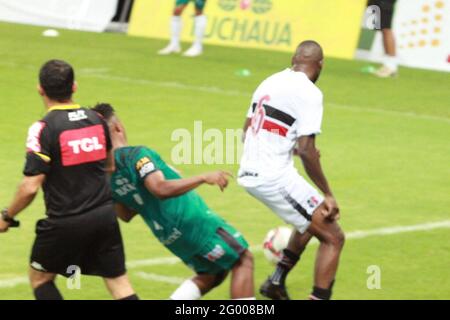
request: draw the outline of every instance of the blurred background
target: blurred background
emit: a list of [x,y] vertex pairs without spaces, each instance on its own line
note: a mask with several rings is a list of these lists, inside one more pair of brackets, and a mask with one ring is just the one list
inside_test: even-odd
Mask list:
[[[329,0],[313,1],[285,0],[281,1],[265,0],[208,0],[206,11],[208,22],[205,37],[205,43],[229,46],[257,48],[284,51],[292,51],[298,40],[307,37],[318,41],[324,46],[327,56],[351,59],[355,58],[381,62],[383,58],[383,37],[381,32],[376,32],[376,17],[367,7],[367,0]],[[169,38],[168,18],[174,5],[173,1],[157,0],[0,0],[0,21],[20,23],[98,32],[110,31],[127,33],[133,36],[143,36],[165,39]],[[406,66],[438,70],[450,71],[450,0],[397,0],[392,22],[392,29],[395,35],[398,63]],[[193,19],[186,19],[185,23],[188,27],[183,29],[182,40],[189,41],[193,38]]]

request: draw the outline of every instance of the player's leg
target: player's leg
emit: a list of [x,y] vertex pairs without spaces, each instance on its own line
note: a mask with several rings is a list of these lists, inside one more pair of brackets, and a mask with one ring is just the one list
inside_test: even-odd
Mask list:
[[189,1],[190,0],[176,0],[176,2],[170,22],[170,26],[171,36],[170,42],[168,46],[158,52],[159,54],[163,55],[167,55],[173,53],[177,53],[181,51],[181,46],[180,46],[182,26],[182,20],[181,16],[185,9]]
[[383,66],[374,73],[381,78],[395,76],[398,71],[398,60],[396,56],[396,50],[395,37],[392,28],[392,23],[394,12],[395,0],[377,0],[373,2],[380,7],[380,15],[381,13],[380,21],[383,39],[383,44],[385,52],[385,55],[383,59]]
[[301,233],[297,230],[294,230],[290,238],[287,248],[283,250],[283,253],[280,261],[278,262],[275,270],[272,274],[261,287],[260,290],[263,295],[272,299],[279,300],[291,300],[287,292],[285,283],[289,272],[293,269],[300,259],[301,255],[312,237],[312,235],[308,232]]
[[322,202],[323,198],[307,181],[296,172],[291,172],[274,181],[270,181],[260,186],[246,188],[249,193],[268,207],[285,222],[295,227],[296,230],[291,236],[288,247],[283,252],[282,260],[278,263],[274,272],[260,287],[260,293],[264,296],[276,300],[290,300],[285,284],[286,278],[290,271],[297,265],[301,255],[312,236],[307,230],[311,222],[313,213]]
[[254,270],[254,263],[253,256],[250,251],[246,250],[240,255],[238,262],[234,265],[232,269],[231,280],[231,299],[254,299],[254,280],[253,276]]
[[220,285],[225,279],[228,273],[225,271],[221,271],[217,274],[200,273],[192,278],[185,281],[177,288],[170,298],[172,300],[197,300],[214,288]]
[[[216,244],[214,248],[220,247],[222,251],[219,257],[213,261],[214,264],[224,270],[231,270],[231,275],[230,294],[232,299],[255,299],[254,292],[254,263],[253,256],[248,249],[249,245],[240,232],[239,232],[232,226],[224,222],[216,231]],[[217,252],[215,249],[213,252]]]
[[199,289],[202,296],[212,290],[212,289],[221,285],[228,275],[228,271],[222,271],[222,269],[219,273],[215,274],[197,274],[192,280],[197,286]]
[[383,42],[385,52],[384,65],[389,68],[392,72],[397,72],[398,70],[398,63],[396,55],[396,50],[395,37],[392,29],[390,28],[384,28],[383,30],[382,28]]
[[30,267],[29,273],[29,277],[31,286],[36,300],[64,300],[61,294],[56,286],[54,282],[56,278],[56,274],[52,273],[42,272],[36,270]]
[[[203,260],[201,264],[203,265],[202,269],[210,273],[200,273],[191,279],[185,281],[171,296],[171,300],[196,300],[221,284],[227,277],[229,271],[222,270],[222,266],[200,258],[199,260]],[[230,294],[232,299],[254,299],[253,264],[253,255],[246,249],[238,258],[235,253],[231,253],[232,257],[223,257],[222,260],[234,261],[234,264],[231,268],[231,281]],[[220,262],[227,264],[230,262]],[[225,249],[230,251],[230,248]],[[196,266],[199,267],[199,262]],[[229,255],[227,252],[225,255]]]
[[119,277],[111,278],[104,278],[105,283],[108,290],[113,298],[117,300],[139,300],[133,289],[130,283],[128,276],[125,274]]
[[251,254],[248,250],[248,244],[241,234],[231,226],[221,220],[219,221],[220,228],[211,229],[211,238],[197,255],[188,260],[184,260],[184,263],[194,269],[197,274],[194,278],[187,280],[172,294],[171,299],[175,300],[182,299],[197,299],[222,283],[230,270],[232,272],[231,287],[231,297],[234,299],[249,299],[254,298],[253,279],[253,258]]
[[194,41],[192,45],[184,54],[184,56],[193,57],[197,56],[202,54],[203,50],[203,41],[206,30],[207,24],[207,17],[203,14],[205,5],[206,5],[206,0],[195,0],[195,6],[194,29],[194,33],[195,37]]
[[395,38],[393,32],[391,28],[386,28],[382,30],[383,36],[383,40],[385,52],[388,56],[395,57],[396,55],[396,51]]
[[320,212],[323,208],[323,204],[318,208],[317,208],[312,216],[312,222],[308,229],[310,233],[317,237],[320,242],[317,252],[315,269],[314,286],[310,298],[316,300],[326,300],[331,299],[332,289],[338,266],[340,254],[341,254],[344,244],[345,238],[344,234],[336,221],[325,218]]
[[[213,272],[216,274],[206,273],[198,274],[193,278],[186,281],[177,289],[171,297],[172,300],[196,300],[207,293],[214,288],[220,285],[226,278],[228,274],[228,271],[222,270],[221,266],[203,259],[204,270],[208,270],[208,272]],[[253,271],[254,271],[253,256],[247,249],[239,255],[236,262],[236,253],[232,253],[231,260],[228,260],[229,257],[220,258],[225,260],[219,264],[230,262],[223,262],[226,260],[231,261],[235,261],[233,266],[231,268],[231,281],[230,294],[232,299],[254,299],[254,294]],[[230,248],[225,249],[230,251]]]

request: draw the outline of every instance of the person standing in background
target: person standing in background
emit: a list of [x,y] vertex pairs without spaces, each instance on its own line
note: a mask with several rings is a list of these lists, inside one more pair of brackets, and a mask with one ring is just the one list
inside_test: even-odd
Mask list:
[[385,55],[382,66],[374,72],[375,75],[382,78],[386,78],[396,76],[398,73],[398,63],[396,53],[396,48],[395,37],[393,32],[391,28],[394,11],[396,0],[369,0],[368,6],[378,6],[380,10],[380,28],[382,32],[383,40],[383,44]]
[[183,55],[187,57],[195,57],[201,55],[203,52],[203,40],[207,24],[207,19],[203,12],[206,4],[206,0],[176,0],[175,8],[173,12],[173,16],[171,18],[171,39],[169,45],[158,52],[161,55],[167,55],[181,52],[180,40],[182,28],[182,21],[181,16],[189,2],[193,1],[195,4],[194,33],[195,37],[194,42],[192,45]]

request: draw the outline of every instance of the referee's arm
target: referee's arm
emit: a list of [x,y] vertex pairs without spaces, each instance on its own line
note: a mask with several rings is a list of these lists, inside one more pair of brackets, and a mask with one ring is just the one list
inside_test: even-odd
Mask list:
[[[40,174],[33,176],[24,176],[20,184],[12,202],[8,208],[6,213],[9,218],[14,219],[15,216],[31,204],[35,197],[45,180],[45,174]],[[5,219],[0,219],[0,232],[5,232],[8,230],[10,223],[4,220]]]

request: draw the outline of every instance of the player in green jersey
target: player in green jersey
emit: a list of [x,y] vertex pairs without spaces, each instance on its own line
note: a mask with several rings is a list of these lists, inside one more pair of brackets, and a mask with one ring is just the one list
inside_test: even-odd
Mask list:
[[211,210],[194,190],[202,184],[218,185],[222,191],[227,187],[229,174],[223,171],[217,171],[189,178],[182,178],[173,168],[166,164],[156,152],[144,146],[128,147],[125,129],[109,104],[98,104],[93,109],[103,116],[108,123],[114,152],[114,160],[111,166],[111,185],[119,217],[126,222],[130,221],[136,214],[140,214],[160,242],[197,273],[193,278],[185,281],[170,297],[174,300],[185,300],[198,299],[209,291],[223,282],[230,270],[232,275],[231,284],[231,299],[254,299],[253,278],[253,258],[248,249],[248,244],[241,234]]
[[203,12],[206,4],[206,0],[176,0],[170,23],[171,35],[170,43],[164,48],[157,52],[161,55],[168,55],[174,53],[179,53],[181,50],[181,44],[182,21],[181,16],[189,2],[193,2],[195,7],[194,28],[194,41],[192,45],[183,55],[187,57],[197,57],[203,53],[203,40],[207,25],[207,19]]

